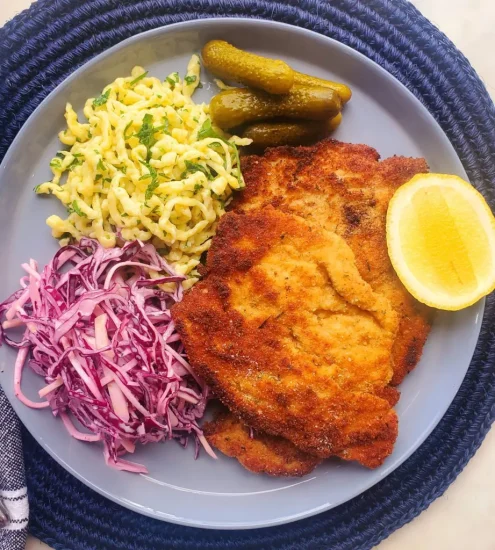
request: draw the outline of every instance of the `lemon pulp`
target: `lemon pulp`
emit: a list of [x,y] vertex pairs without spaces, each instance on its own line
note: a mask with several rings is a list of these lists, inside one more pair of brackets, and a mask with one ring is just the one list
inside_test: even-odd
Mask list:
[[398,189],[390,202],[387,218],[387,240],[391,261],[401,281],[418,300],[441,309],[460,309],[473,303],[491,291],[495,285],[495,220],[483,197],[469,184],[456,176],[433,174],[420,174]]

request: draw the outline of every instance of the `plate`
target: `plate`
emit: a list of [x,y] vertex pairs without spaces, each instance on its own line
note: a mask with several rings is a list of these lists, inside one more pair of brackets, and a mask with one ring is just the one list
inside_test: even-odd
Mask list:
[[[27,121],[10,148],[0,168],[0,232],[4,238],[0,253],[2,299],[17,288],[21,263],[32,256],[42,264],[50,260],[58,247],[44,221],[51,214],[65,212],[54,198],[34,196],[33,187],[50,178],[49,161],[60,147],[56,134],[64,127],[64,107],[68,100],[80,113],[86,99],[98,95],[104,86],[119,76],[127,75],[135,64],[143,65],[154,76],[163,77],[174,71],[184,72],[191,54],[199,51],[206,41],[216,38],[228,40],[241,47],[269,56],[284,59],[297,70],[350,84],[354,97],[346,107],[343,123],[334,136],[339,140],[372,145],[384,156],[400,155],[425,157],[432,171],[466,175],[452,146],[434,119],[417,99],[387,72],[360,54],[335,41],[307,30],[274,22],[246,19],[209,19],[183,23],[153,30],[127,40],[108,50],[76,71],[50,94]],[[15,353],[4,345],[0,350],[0,382],[21,420],[36,439],[62,466],[87,485],[112,500],[137,512],[174,523],[205,528],[238,529],[277,525],[313,515],[338,505],[365,491],[400,465],[426,438],[444,414],[460,386],[474,352],[483,316],[484,300],[468,309],[456,313],[438,312],[421,361],[400,387],[402,396],[397,408],[400,429],[394,452],[379,469],[371,471],[354,464],[330,460],[302,479],[278,479],[250,474],[234,460],[221,456],[216,462],[203,454],[195,462],[192,449],[184,449],[173,443],[141,447],[134,458],[148,467],[149,475],[138,475],[120,472],[105,466],[100,447],[73,440],[48,410],[32,410],[22,405],[13,395],[13,366]],[[23,384],[26,395],[34,398],[43,382],[26,369]],[[195,95],[196,101],[208,101],[217,88],[203,73],[204,88]]]

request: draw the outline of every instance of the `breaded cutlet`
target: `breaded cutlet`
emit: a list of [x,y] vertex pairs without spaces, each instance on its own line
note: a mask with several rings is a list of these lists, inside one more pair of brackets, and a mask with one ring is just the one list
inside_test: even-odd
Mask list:
[[281,212],[269,207],[244,214],[228,213],[222,218],[208,255],[204,278],[185,294],[183,300],[172,307],[172,315],[194,369],[212,389],[213,393],[245,424],[261,432],[287,439],[302,451],[320,459],[336,455],[372,467],[378,467],[391,452],[397,435],[397,416],[390,403],[396,399],[396,393],[389,385],[393,377],[392,350],[399,326],[399,317],[386,296],[374,290],[359,274],[354,254],[343,238],[297,216]]
[[297,215],[343,237],[354,253],[359,272],[375,291],[387,297],[400,318],[400,325],[393,349],[394,385],[399,384],[407,373],[415,367],[419,360],[430,329],[430,311],[415,300],[406,290],[394,272],[388,256],[385,229],[386,214],[389,201],[397,188],[418,173],[428,172],[428,166],[423,158],[393,157],[380,161],[378,152],[369,146],[344,143],[328,139],[309,147],[281,147],[268,149],[263,156],[248,156],[243,159],[242,167],[246,188],[237,195],[231,206],[232,211],[247,213],[270,205],[285,212]]

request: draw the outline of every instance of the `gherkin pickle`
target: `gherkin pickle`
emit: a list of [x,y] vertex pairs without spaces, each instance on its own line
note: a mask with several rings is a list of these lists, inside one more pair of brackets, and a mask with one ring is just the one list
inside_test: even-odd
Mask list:
[[309,144],[323,138],[339,125],[341,118],[340,112],[337,116],[330,120],[324,121],[277,121],[261,122],[255,123],[247,127],[243,133],[243,137],[251,139],[254,146],[260,148],[273,147],[287,145],[292,146]]
[[338,113],[336,116],[331,119],[328,123],[328,129],[331,133],[333,131],[341,124],[342,120],[342,113]]
[[285,94],[291,90],[294,80],[294,71],[283,61],[266,58],[241,50],[224,41],[218,40],[209,41],[203,48],[202,56],[205,67],[215,75],[223,79],[235,81],[254,88],[260,89],[272,94]]
[[237,88],[222,91],[211,100],[210,107],[210,113],[215,124],[223,129],[229,129],[246,123],[280,117],[292,119],[321,120],[327,120],[336,116],[341,110],[341,103],[340,96],[330,88],[314,86],[310,87],[294,85],[289,93],[279,96],[275,96],[259,91]]
[[321,86],[330,88],[336,91],[339,95],[341,99],[344,104],[348,102],[351,98],[352,93],[350,88],[344,84],[323,79],[305,74],[304,73],[294,72],[294,84],[305,86]]

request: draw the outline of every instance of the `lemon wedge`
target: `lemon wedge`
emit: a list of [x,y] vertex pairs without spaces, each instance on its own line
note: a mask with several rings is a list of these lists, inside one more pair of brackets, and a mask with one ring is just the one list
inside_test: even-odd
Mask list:
[[386,232],[389,255],[393,266],[403,284],[413,296],[421,302],[439,309],[455,311],[469,306],[495,289],[495,219],[483,196],[470,184],[457,176],[440,174],[418,174],[396,191],[390,202],[387,213]]

